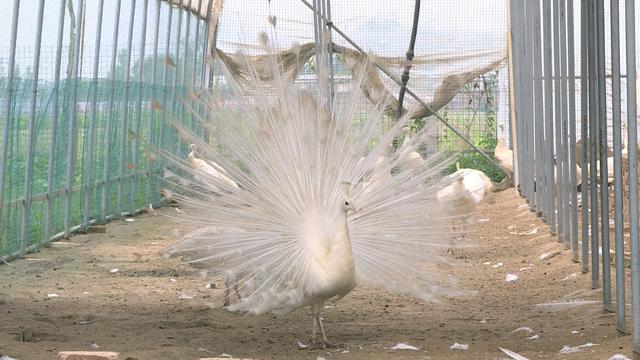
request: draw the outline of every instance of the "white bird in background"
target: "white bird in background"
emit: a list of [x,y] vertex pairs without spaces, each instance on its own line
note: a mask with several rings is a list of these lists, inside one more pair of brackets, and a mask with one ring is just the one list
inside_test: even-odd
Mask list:
[[[211,190],[219,192],[221,188],[229,187],[238,189],[237,183],[230,179],[229,174],[220,166],[214,162],[208,162],[195,156],[197,149],[197,144],[190,144],[188,147],[190,151],[187,157],[187,162],[193,170],[194,177],[197,182],[205,184],[211,187]],[[218,179],[225,185],[222,187],[215,184],[213,179]]]
[[[349,94],[337,93],[331,112],[325,112],[314,97],[296,87],[283,76],[274,55],[263,63],[271,66],[269,77],[252,70],[251,91],[246,91],[221,64],[238,111],[233,117],[214,93],[208,103],[210,111],[203,121],[210,131],[210,144],[203,153],[228,173],[213,172],[196,159],[193,147],[187,162],[171,157],[173,167],[182,169],[173,173],[207,174],[205,181],[226,191],[214,199],[192,191],[179,180],[167,179],[167,184],[176,199],[184,204],[185,217],[205,227],[236,228],[242,231],[207,231],[198,233],[196,242],[191,235],[173,246],[174,253],[188,253],[188,262],[208,264],[223,278],[228,270],[236,274],[238,289],[247,294],[226,309],[239,312],[284,314],[309,306],[313,315],[313,344],[324,348],[328,343],[320,313],[327,301],[340,299],[358,285],[378,287],[428,300],[461,294],[451,283],[447,275],[434,273],[432,264],[451,261],[445,253],[451,235],[448,218],[442,215],[436,195],[450,158],[440,154],[425,158],[417,168],[408,163],[402,166],[410,167],[392,176],[391,170],[403,159],[388,148],[409,121],[408,115],[384,127],[383,112],[386,104],[370,104],[360,90],[365,74],[354,76],[353,90]],[[319,94],[326,90],[328,72],[320,70]],[[195,137],[176,124],[185,139],[191,142]],[[323,337],[317,341],[317,328]],[[373,190],[367,192],[366,181]]]
[[504,129],[504,125],[500,123],[499,129],[496,148],[495,146],[494,156],[501,168],[507,175],[509,182],[513,182],[513,150],[508,148],[506,145],[505,138],[506,135]]
[[[457,171],[445,178],[445,183],[449,183],[437,192],[437,200],[442,203],[443,212],[451,219],[452,232],[458,223],[461,227],[461,238],[464,239],[465,229],[465,224],[469,222],[472,218],[478,205],[482,203],[486,194],[492,191],[493,185],[492,181],[481,170],[462,168],[456,163]],[[449,248],[449,252],[453,253],[453,248]]]

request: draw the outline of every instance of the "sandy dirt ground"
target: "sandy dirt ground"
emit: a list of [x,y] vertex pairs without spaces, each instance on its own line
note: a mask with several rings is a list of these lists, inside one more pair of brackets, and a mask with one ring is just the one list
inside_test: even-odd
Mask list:
[[[171,214],[175,209],[165,208],[154,214],[145,214],[130,221],[120,220],[107,226],[107,233],[78,235],[6,265],[0,266],[0,353],[22,360],[54,359],[57,351],[98,349],[121,352],[121,359],[194,359],[224,355],[262,359],[509,359],[498,347],[509,349],[531,359],[607,359],[618,353],[631,357],[631,337],[619,335],[614,326],[615,315],[602,310],[600,290],[591,290],[591,274],[581,274],[579,264],[572,262],[570,253],[549,234],[547,225],[522,206],[523,202],[512,189],[490,196],[478,211],[476,224],[467,227],[468,237],[477,246],[463,250],[466,256],[452,271],[464,289],[476,289],[477,294],[465,298],[447,299],[431,304],[373,289],[359,288],[324,311],[325,324],[330,340],[339,346],[335,350],[298,350],[297,340],[305,342],[310,338],[311,318],[308,309],[279,317],[270,315],[254,316],[230,313],[220,308],[219,289],[206,289],[209,279],[177,259],[163,257],[163,249],[192,228],[161,214]],[[568,308],[542,307],[537,304],[563,300],[594,300],[587,304]],[[598,344],[570,354],[559,354],[564,346],[580,346],[588,343]],[[397,343],[407,343],[421,350],[390,350]],[[469,345],[466,351],[449,349],[455,342]],[[560,253],[543,261],[540,255],[556,251]],[[512,283],[505,281],[508,274],[518,275],[518,280]],[[532,330],[515,331],[523,326]]]

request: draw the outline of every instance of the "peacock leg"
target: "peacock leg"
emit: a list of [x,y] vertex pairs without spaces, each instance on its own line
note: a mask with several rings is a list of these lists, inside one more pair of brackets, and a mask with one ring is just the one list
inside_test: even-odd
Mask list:
[[319,316],[319,312],[318,308],[314,303],[312,306],[312,313],[313,325],[312,338],[310,342],[311,347],[312,349],[317,348],[318,348],[317,343],[317,332]]
[[322,336],[322,347],[323,349],[330,348],[335,348],[336,346],[329,343],[327,339],[325,331],[323,325],[321,317],[318,314],[318,320],[317,320]]
[[225,306],[225,307],[230,305],[229,297],[230,295],[230,288],[227,286],[225,286],[224,301],[223,306]]

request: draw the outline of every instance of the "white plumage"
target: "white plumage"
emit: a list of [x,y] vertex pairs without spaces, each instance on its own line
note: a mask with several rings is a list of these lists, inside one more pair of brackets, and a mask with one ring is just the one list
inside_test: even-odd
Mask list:
[[513,150],[508,148],[506,145],[505,138],[504,126],[500,123],[499,128],[497,143],[496,148],[495,146],[494,156],[498,163],[511,182],[513,175]]
[[[272,76],[268,83],[254,73],[251,92],[245,91],[223,67],[237,112],[229,112],[219,94],[212,94],[207,106],[210,111],[202,123],[210,132],[210,144],[200,143],[209,164],[193,166],[191,162],[196,160],[193,147],[187,162],[171,157],[175,174],[192,173],[203,177],[211,187],[226,190],[216,199],[194,191],[175,178],[167,179],[167,186],[184,205],[187,219],[209,229],[190,235],[172,247],[174,254],[186,253],[186,261],[205,265],[221,276],[233,274],[240,290],[251,288],[240,300],[227,308],[232,311],[283,314],[308,306],[312,308],[315,340],[317,327],[322,334],[321,346],[326,346],[327,341],[320,315],[326,301],[343,297],[358,285],[367,285],[410,294],[424,300],[433,300],[439,296],[460,294],[444,275],[434,273],[432,263],[451,261],[444,254],[450,238],[449,219],[441,212],[436,194],[443,181],[442,172],[449,163],[447,157],[437,154],[415,162],[402,163],[404,169],[394,174],[404,157],[389,146],[409,122],[408,114],[391,124],[384,122],[383,112],[386,104],[370,104],[360,91],[363,77],[355,77],[352,93],[335,95],[331,112],[325,111],[314,97],[290,83],[282,73],[274,56],[270,56],[264,63],[272,67]],[[319,92],[325,91],[327,72],[320,69]],[[204,165],[215,163],[227,171],[214,173]],[[195,137],[176,124],[187,141],[194,142]],[[220,231],[227,228],[240,229],[236,231]]]
[[437,196],[438,201],[442,203],[442,207],[445,214],[450,218],[452,226],[455,228],[456,224],[461,224],[461,234],[464,238],[464,226],[473,216],[478,205],[482,203],[486,194],[492,190],[493,184],[491,180],[482,171],[474,169],[461,168],[456,163],[457,171],[445,178],[445,184],[448,184],[438,191]]
[[[197,182],[205,184],[211,188],[211,190],[218,191],[222,188],[230,187],[238,189],[238,185],[234,181],[230,179],[226,170],[214,162],[208,162],[195,156],[197,149],[197,145],[191,143],[188,148],[190,152],[187,157],[187,162],[193,170],[194,177]],[[216,179],[223,183],[223,186],[216,185],[214,179]]]

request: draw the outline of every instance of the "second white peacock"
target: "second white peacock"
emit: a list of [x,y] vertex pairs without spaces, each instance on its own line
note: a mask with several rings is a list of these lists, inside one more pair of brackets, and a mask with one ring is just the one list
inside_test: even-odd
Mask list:
[[[427,301],[460,294],[453,279],[437,270],[437,264],[455,261],[445,255],[451,235],[448,219],[443,215],[436,195],[450,158],[441,154],[432,154],[421,161],[408,162],[390,146],[410,122],[410,112],[395,122],[383,116],[386,103],[372,104],[361,92],[366,73],[356,74],[349,90],[337,89],[330,111],[313,96],[294,85],[280,69],[278,56],[264,57],[258,70],[247,59],[243,64],[251,84],[250,90],[222,65],[228,90],[212,93],[204,105],[209,112],[201,119],[210,136],[206,142],[198,139],[176,123],[185,142],[197,144],[198,156],[221,167],[215,171],[225,176],[211,175],[187,162],[171,156],[174,175],[166,181],[175,199],[182,203],[186,219],[203,227],[173,246],[172,253],[184,253],[189,262],[204,264],[222,277],[232,274],[243,297],[226,308],[239,312],[285,314],[300,308],[311,307],[314,345],[324,347],[329,344],[320,314],[327,301],[340,299],[359,285],[383,288],[393,292],[406,293]],[[213,197],[191,185],[194,177],[204,178],[217,195]],[[327,71],[319,70],[319,93],[326,91]],[[411,139],[421,139],[419,131]],[[267,54],[273,51],[265,46]]]

